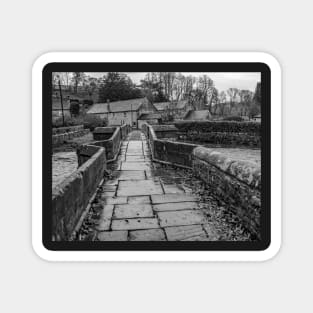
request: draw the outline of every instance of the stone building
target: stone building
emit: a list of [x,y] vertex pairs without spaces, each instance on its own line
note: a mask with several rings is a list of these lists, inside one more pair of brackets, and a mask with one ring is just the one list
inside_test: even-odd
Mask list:
[[134,99],[118,101],[102,103],[97,103],[91,106],[87,113],[88,114],[96,115],[100,117],[108,120],[108,125],[112,126],[116,125],[127,124],[137,128],[137,123],[139,116],[145,113],[157,113],[157,111],[153,104],[150,103],[147,98],[140,98],[138,99]]
[[147,123],[151,125],[157,125],[161,123],[162,119],[161,114],[159,113],[144,113],[140,115],[138,119],[138,128],[141,129],[142,125],[142,124]]
[[189,104],[188,100],[179,100],[181,101],[164,102],[158,103],[154,103],[154,105],[163,118],[165,118],[169,115],[173,116],[174,119],[179,119],[183,118],[188,110],[192,109],[191,105]]

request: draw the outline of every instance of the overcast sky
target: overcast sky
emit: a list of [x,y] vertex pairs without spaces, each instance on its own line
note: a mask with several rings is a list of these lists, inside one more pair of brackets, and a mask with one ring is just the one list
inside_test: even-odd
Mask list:
[[[181,73],[184,75],[200,76],[205,74],[209,76],[214,82],[215,86],[219,91],[226,90],[229,88],[247,89],[254,92],[257,82],[261,82],[261,73],[241,72],[234,73],[226,72],[217,72],[219,73],[205,72],[207,73],[201,72],[203,73]],[[133,82],[137,84],[141,82],[139,81],[144,78],[147,72],[140,72],[133,73],[127,72],[126,74],[131,78]],[[107,73],[93,73],[87,72],[86,74],[93,77],[100,77]]]

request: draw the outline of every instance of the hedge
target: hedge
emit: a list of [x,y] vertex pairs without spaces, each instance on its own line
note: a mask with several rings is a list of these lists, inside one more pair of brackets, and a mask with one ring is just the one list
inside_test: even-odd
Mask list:
[[260,135],[261,129],[261,124],[257,122],[247,122],[225,121],[185,121],[181,122],[174,123],[174,124],[180,132],[191,132],[189,131],[201,133],[215,132],[238,133],[249,133],[253,134]]

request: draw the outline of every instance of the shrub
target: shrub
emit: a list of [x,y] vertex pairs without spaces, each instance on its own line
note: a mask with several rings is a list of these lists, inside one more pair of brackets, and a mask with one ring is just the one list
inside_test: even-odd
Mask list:
[[52,120],[52,126],[56,128],[61,127],[66,127],[71,126],[80,125],[79,123],[75,124],[76,120],[76,119],[66,115],[64,118],[64,124],[63,126],[63,121],[62,117],[59,117]]
[[88,128],[92,131],[97,127],[103,127],[107,126],[107,120],[105,119],[100,118],[99,116],[95,115],[94,115],[87,114],[83,116],[82,123],[80,123],[84,125],[84,128]]
[[255,134],[260,135],[261,126],[260,123],[254,122],[247,122],[225,121],[183,121],[174,123],[180,132],[193,132],[202,133],[215,132],[236,133],[251,133]]
[[70,111],[71,115],[76,116],[80,115],[79,114],[80,109],[80,105],[78,101],[71,101],[70,104]]
[[92,101],[94,100],[84,99],[83,102],[84,105],[88,105],[89,106],[93,105],[94,102]]
[[64,121],[64,126],[63,123],[62,117],[57,118],[53,120],[52,125],[52,126],[56,128],[65,126],[64,127],[80,125],[84,125],[85,129],[89,128],[92,132],[96,127],[103,127],[107,126],[107,120],[100,118],[99,116],[86,114],[82,116],[74,117],[65,116]]
[[224,117],[223,120],[224,121],[234,121],[241,122],[245,120],[240,116],[226,116],[228,117]]

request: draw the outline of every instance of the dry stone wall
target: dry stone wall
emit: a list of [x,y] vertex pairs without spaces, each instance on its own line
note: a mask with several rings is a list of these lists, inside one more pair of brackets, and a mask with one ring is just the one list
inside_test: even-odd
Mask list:
[[178,130],[178,138],[183,141],[189,141],[214,144],[225,145],[232,146],[230,145],[239,146],[261,147],[261,124],[256,122],[247,122],[225,121],[205,121],[201,122],[189,121],[184,122],[179,122],[175,123],[175,126]]
[[57,128],[53,129],[52,142],[53,145],[60,145],[64,143],[66,141],[70,140],[74,138],[83,136],[89,133],[89,129],[84,129],[82,125],[80,126],[67,127]]

